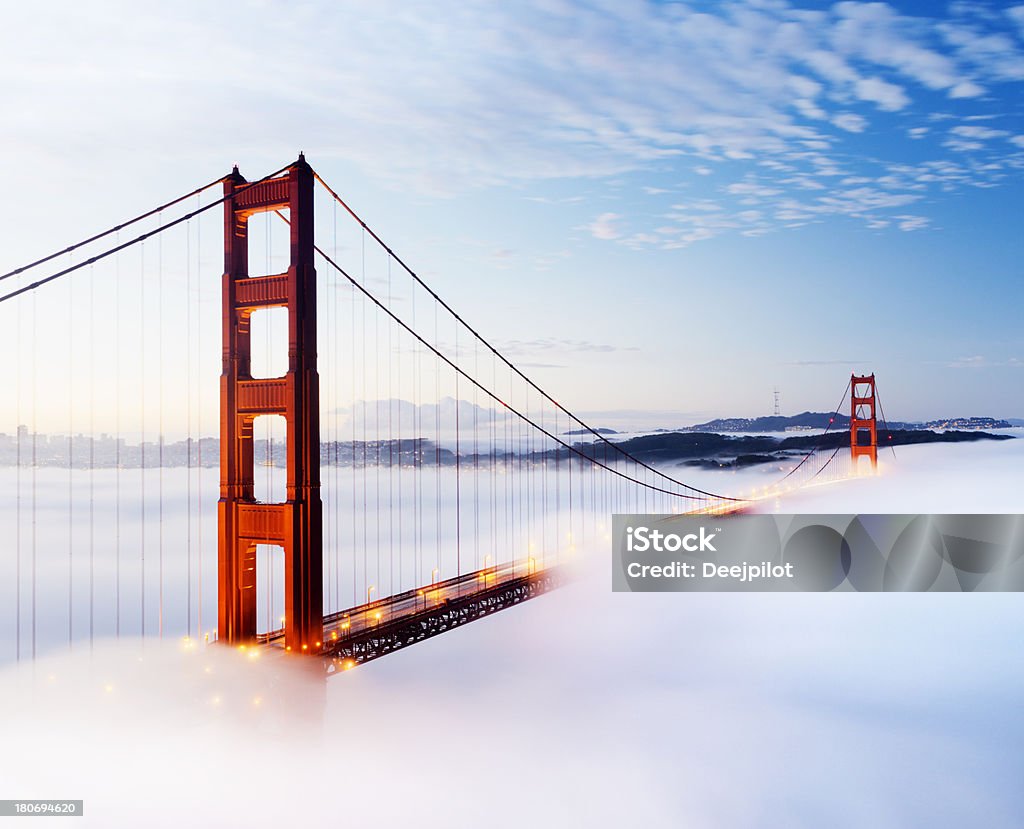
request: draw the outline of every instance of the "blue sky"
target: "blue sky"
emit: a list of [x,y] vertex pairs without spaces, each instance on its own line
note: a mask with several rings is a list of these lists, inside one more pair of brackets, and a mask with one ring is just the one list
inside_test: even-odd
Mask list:
[[[546,0],[532,3],[303,3],[53,4],[12,8],[0,38],[0,95],[6,120],[0,150],[8,161],[4,264],[14,266],[223,173],[236,160],[251,177],[279,168],[303,148],[310,160],[457,309],[568,403],[586,411],[658,409],[671,424],[716,414],[767,414],[777,385],[787,412],[833,406],[851,370],[876,371],[888,414],[899,419],[961,414],[1024,416],[1024,359],[1021,203],[1024,162],[1024,5],[996,3],[580,3]],[[57,198],[61,224],[48,220]]]

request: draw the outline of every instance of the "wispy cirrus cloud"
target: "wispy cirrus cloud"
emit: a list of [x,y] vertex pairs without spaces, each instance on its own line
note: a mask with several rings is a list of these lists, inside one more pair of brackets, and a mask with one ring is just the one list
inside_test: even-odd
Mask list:
[[622,235],[617,226],[617,222],[621,217],[620,215],[612,212],[607,212],[600,215],[592,222],[584,228],[596,239],[605,240],[611,240],[619,238]]
[[506,356],[515,357],[545,354],[549,356],[553,354],[572,352],[608,353],[626,351],[638,351],[636,347],[619,346],[603,343],[597,343],[592,341],[542,337],[534,339],[523,340],[519,339],[500,341],[494,345]]
[[[919,197],[885,179],[890,165],[908,163],[898,143],[913,141],[920,164],[960,163],[964,171],[957,180],[921,181],[927,190],[998,183],[1024,170],[1020,116],[1010,103],[996,111],[1000,121],[971,130],[929,131],[923,123],[931,111],[1016,99],[1024,78],[1021,5],[1005,9],[956,4],[931,16],[902,14],[886,3],[840,2],[825,10],[789,2],[585,4],[568,0],[497,4],[476,0],[443,0],[428,7],[404,3],[312,2],[281,26],[190,0],[122,18],[116,37],[95,8],[59,1],[45,18],[24,5],[12,7],[0,41],[0,100],[7,115],[0,148],[11,156],[66,164],[69,139],[100,166],[169,141],[183,154],[218,155],[238,142],[238,126],[259,119],[260,130],[246,134],[251,153],[274,158],[296,143],[296,124],[318,158],[340,158],[394,188],[441,196],[481,187],[658,172],[659,181],[638,183],[636,197],[654,201],[672,196],[662,184],[665,172],[722,203],[733,222],[686,223],[663,244],[689,243],[733,231],[761,233],[786,227],[796,198],[809,220],[849,217],[876,227],[900,225],[890,214]],[[594,212],[589,232],[598,239],[630,244],[662,244],[662,235],[619,208]],[[860,195],[836,189],[835,180],[846,175],[869,179]],[[807,203],[799,194],[815,187],[831,192]],[[756,220],[738,216],[758,198]],[[125,65],[145,66],[145,73],[124,72]],[[109,124],[118,123],[118,141],[111,141]],[[177,43],[191,44],[184,62]],[[881,133],[884,143],[860,144]],[[31,44],[49,43],[44,54]]]
[[871,361],[857,360],[828,359],[826,360],[799,360],[786,362],[782,365],[801,367],[832,366],[849,366],[864,365]]
[[947,368],[968,369],[974,369],[998,367],[1010,367],[1017,368],[1024,367],[1024,360],[1014,357],[1001,360],[993,360],[981,355],[974,355],[972,356],[961,357],[947,363]]

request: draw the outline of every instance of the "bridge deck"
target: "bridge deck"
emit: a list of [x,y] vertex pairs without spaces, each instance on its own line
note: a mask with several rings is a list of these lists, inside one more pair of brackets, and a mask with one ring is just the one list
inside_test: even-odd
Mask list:
[[[537,568],[526,562],[512,562],[486,568],[324,616],[324,640],[321,653],[329,673],[350,668],[542,594],[562,584],[567,578],[563,567]],[[261,643],[270,647],[284,649],[284,630],[277,630],[257,637]]]

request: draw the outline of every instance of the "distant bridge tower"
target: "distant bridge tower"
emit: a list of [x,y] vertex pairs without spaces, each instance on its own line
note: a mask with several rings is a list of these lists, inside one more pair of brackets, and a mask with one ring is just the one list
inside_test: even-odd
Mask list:
[[868,376],[851,375],[851,408],[850,431],[851,454],[854,470],[857,470],[859,457],[866,456],[871,460],[872,470],[877,470],[877,434],[876,411],[875,376],[872,374]]
[[[221,379],[221,477],[218,516],[218,624],[220,640],[232,644],[252,641],[256,635],[256,543],[283,547],[285,582],[285,645],[294,652],[316,653],[321,648],[323,607],[322,566],[322,509],[320,482],[319,380],[317,370],[317,324],[312,171],[302,155],[279,177],[248,186],[236,167],[224,183],[225,217],[223,295],[223,369]],[[287,423],[287,486],[285,503],[269,504],[255,502],[253,424],[259,415],[283,415]],[[290,225],[290,266],[285,274],[251,277],[248,272],[248,220],[254,213],[288,209]],[[288,308],[288,372],[280,378],[252,379],[250,361],[250,317],[255,310],[274,307]]]

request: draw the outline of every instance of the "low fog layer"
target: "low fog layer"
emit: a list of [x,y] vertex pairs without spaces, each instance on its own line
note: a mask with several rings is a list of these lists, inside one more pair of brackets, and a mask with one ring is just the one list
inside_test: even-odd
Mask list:
[[86,826],[335,825],[346,822],[432,826],[908,826],[1015,825],[1023,803],[1018,783],[1019,745],[1024,733],[1017,703],[1024,688],[1018,632],[1024,618],[1018,595],[751,595],[611,594],[602,567],[568,588],[327,681],[303,672],[296,661],[226,650],[126,644],[51,658],[0,674],[0,705],[7,714],[0,772],[5,797],[85,797]]
[[[879,476],[865,475],[859,478],[795,492],[758,510],[803,513],[1024,513],[1024,429],[1000,430],[999,432],[1022,437],[1008,441],[897,447],[894,452],[888,448],[879,448]],[[861,459],[861,469],[866,472],[869,468],[866,459]]]
[[[899,827],[1017,826],[1024,801],[1019,784],[1019,748],[1024,732],[1018,704],[1024,689],[1023,605],[1017,594],[611,594],[607,551],[599,551],[567,588],[326,681],[296,660],[218,648],[123,641],[50,653],[34,665],[7,666],[0,675],[5,750],[0,753],[0,797],[85,798],[85,826],[253,826],[370,824],[431,826]],[[819,487],[781,503],[783,511],[1021,511],[1022,440],[1002,444],[907,448],[882,456],[882,477]]]

